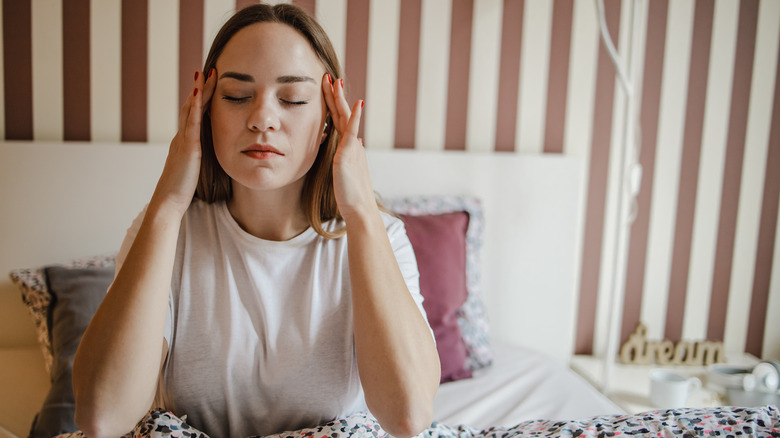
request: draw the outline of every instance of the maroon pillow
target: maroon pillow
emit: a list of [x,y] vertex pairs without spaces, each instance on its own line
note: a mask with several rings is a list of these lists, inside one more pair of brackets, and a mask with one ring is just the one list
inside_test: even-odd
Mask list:
[[472,372],[464,366],[467,355],[467,351],[458,324],[457,312],[466,300],[468,292],[466,286],[466,232],[469,220],[468,214],[463,211],[433,215],[400,215],[405,224],[407,233],[416,256],[420,278],[420,287],[424,300],[423,305],[434,333],[441,364],[441,383],[472,377]]

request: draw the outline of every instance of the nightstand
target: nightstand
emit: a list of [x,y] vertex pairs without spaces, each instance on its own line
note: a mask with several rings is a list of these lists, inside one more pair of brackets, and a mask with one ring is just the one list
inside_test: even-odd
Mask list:
[[[650,371],[659,367],[687,377],[698,377],[702,382],[702,389],[690,397],[685,406],[694,408],[720,406],[725,404],[725,396],[709,388],[706,381],[707,366],[669,366],[649,365],[633,365],[616,363],[613,368],[611,382],[607,397],[620,407],[630,414],[667,408],[651,405],[649,400],[650,388]],[[576,355],[571,359],[570,368],[576,372],[601,391],[602,372],[604,364],[602,359],[585,355]],[[750,368],[760,361],[753,356],[748,354],[729,358],[728,364],[732,366]]]

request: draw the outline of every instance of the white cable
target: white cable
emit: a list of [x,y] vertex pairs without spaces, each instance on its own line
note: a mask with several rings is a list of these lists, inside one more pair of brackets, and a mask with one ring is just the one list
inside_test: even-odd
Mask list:
[[628,44],[628,73],[612,41],[605,18],[603,0],[596,0],[601,38],[614,65],[621,85],[625,95],[622,143],[618,154],[619,172],[617,208],[618,220],[612,265],[613,269],[610,287],[609,320],[607,334],[607,345],[602,376],[602,392],[609,393],[612,373],[618,350],[620,323],[622,319],[630,230],[631,224],[636,216],[636,196],[641,178],[641,166],[638,162],[638,151],[636,133],[639,127],[632,83],[634,60],[635,62],[639,19],[637,2],[631,2],[631,11],[630,36]]
[[610,36],[605,17],[603,0],[596,0],[596,6],[598,15],[600,32],[601,38],[613,63],[614,64],[622,87],[627,96],[633,96],[633,88],[626,73],[621,59]]

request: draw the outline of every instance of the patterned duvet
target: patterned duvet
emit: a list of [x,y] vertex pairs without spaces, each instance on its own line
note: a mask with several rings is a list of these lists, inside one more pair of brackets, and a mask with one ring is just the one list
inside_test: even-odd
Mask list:
[[[479,430],[466,426],[449,426],[434,422],[429,429],[420,434],[421,438],[456,438],[543,437],[605,437],[626,436],[649,437],[780,437],[780,415],[775,405],[758,408],[725,407],[705,409],[675,409],[663,411],[654,411],[633,415],[621,415],[601,416],[572,421],[559,421],[537,420],[523,422],[511,427],[498,427]],[[385,437],[389,436],[369,414],[356,414],[316,427],[272,435],[267,438],[298,438]],[[186,416],[181,419],[168,412],[154,410],[124,437],[160,438],[173,437],[209,438],[206,434],[191,427],[186,422]],[[71,438],[84,437],[81,433],[60,436]]]

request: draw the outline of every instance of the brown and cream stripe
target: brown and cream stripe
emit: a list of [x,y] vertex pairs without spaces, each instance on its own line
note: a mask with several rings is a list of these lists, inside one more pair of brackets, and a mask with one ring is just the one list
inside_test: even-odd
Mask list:
[[[723,340],[729,352],[746,352],[780,360],[780,299],[780,238],[777,232],[780,185],[780,97],[777,63],[780,52],[780,2],[773,0],[606,0],[606,20],[619,49],[627,46],[632,7],[639,7],[643,16],[638,61],[639,159],[644,169],[630,236],[622,328],[623,339],[642,320],[653,338]],[[615,229],[617,153],[622,136],[624,97],[616,83],[615,70],[600,42],[593,0],[292,0],[318,18],[330,36],[344,66],[349,96],[367,100],[363,132],[368,147],[491,153],[561,154],[581,156],[586,164],[581,250],[577,267],[580,282],[575,352],[604,352]],[[2,0],[0,131],[6,139],[114,142],[168,142],[175,132],[177,112],[218,28],[231,13],[254,0]]]

